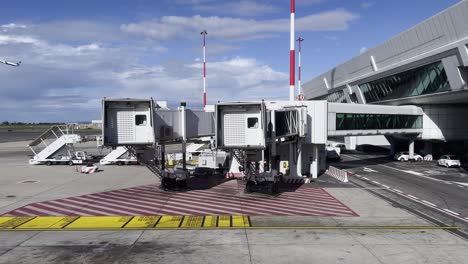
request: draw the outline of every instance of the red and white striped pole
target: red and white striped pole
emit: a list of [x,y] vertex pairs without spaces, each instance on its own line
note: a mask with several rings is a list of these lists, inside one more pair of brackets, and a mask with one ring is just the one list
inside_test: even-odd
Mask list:
[[295,0],[291,0],[291,16],[290,37],[290,101],[294,101],[295,99],[295,46]]
[[298,95],[297,97],[298,101],[303,101],[304,97],[303,92],[302,94],[301,79],[301,43],[305,40],[301,37],[300,36],[297,40],[299,44],[298,45],[299,48],[298,53]]
[[206,30],[201,31],[201,35],[203,35],[203,101],[204,109],[206,106],[206,100],[207,102],[206,95],[206,35],[208,34]]

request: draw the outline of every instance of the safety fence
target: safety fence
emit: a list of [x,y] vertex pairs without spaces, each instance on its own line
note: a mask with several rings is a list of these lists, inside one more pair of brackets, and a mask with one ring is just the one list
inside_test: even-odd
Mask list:
[[347,183],[348,181],[348,172],[344,170],[339,169],[332,166],[329,166],[329,167],[326,173],[327,174],[332,177],[342,182]]

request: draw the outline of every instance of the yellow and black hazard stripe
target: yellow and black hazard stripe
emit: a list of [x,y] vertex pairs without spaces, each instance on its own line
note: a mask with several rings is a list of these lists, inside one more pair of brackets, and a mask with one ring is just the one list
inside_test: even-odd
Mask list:
[[198,230],[221,229],[410,229],[459,229],[455,226],[265,226],[263,225],[253,226],[249,216],[241,215],[227,215],[223,216],[209,215],[207,216],[46,216],[36,217],[32,216],[20,217],[0,217],[0,231],[43,230],[136,230],[154,229],[156,230]]

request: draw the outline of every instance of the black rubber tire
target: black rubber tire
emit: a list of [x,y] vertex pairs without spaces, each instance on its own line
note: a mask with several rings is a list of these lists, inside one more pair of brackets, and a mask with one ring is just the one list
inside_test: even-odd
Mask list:
[[275,190],[274,183],[270,183],[268,186],[268,193],[270,194],[274,194],[274,188]]
[[125,164],[121,161],[118,161],[117,164],[119,166],[121,166]]
[[255,184],[255,182],[251,181],[249,181],[246,183],[245,192],[249,193],[253,192],[253,187]]
[[69,161],[67,164],[70,166],[73,166],[74,165],[73,161]]
[[51,161],[47,161],[45,164],[48,166],[51,166],[52,164],[52,162]]
[[277,183],[273,183],[273,193],[275,194],[279,192],[279,184]]

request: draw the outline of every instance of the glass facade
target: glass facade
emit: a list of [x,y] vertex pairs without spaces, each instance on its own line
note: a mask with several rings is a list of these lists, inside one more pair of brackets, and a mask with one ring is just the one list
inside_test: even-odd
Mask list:
[[331,103],[346,103],[346,98],[343,91],[337,91],[337,92],[330,94],[327,95],[320,98],[318,99],[321,100],[326,100]]
[[364,114],[336,113],[336,130],[366,130],[399,129],[421,129],[423,125],[422,122],[422,116],[412,115],[399,115],[377,114]]
[[408,71],[374,81],[364,84],[359,86],[368,104],[369,103],[414,96],[436,93],[439,92],[448,91],[450,88],[447,76],[444,68],[442,62],[438,62],[431,64]]

